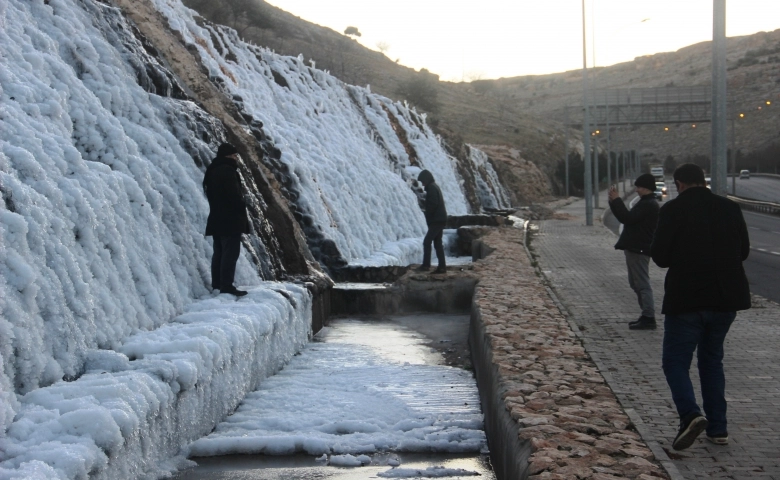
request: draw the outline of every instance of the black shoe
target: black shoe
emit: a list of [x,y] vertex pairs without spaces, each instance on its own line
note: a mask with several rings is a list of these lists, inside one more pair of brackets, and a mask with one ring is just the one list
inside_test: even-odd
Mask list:
[[629,325],[644,322],[655,322],[655,317],[641,316],[636,320],[629,322]]
[[239,290],[234,287],[229,287],[231,288],[225,288],[224,290],[220,290],[220,293],[225,293],[233,295],[237,297],[241,297],[247,295],[248,291]]
[[430,270],[430,266],[421,265],[415,269],[415,271],[420,272],[426,272]]
[[446,267],[441,267],[441,266],[432,272],[432,274],[446,274],[447,272]]
[[699,435],[706,429],[708,422],[705,417],[698,413],[694,413],[689,415],[681,421],[679,431],[672,444],[673,449],[678,450],[683,450],[691,446]]
[[647,317],[641,316],[637,321],[629,323],[629,329],[634,330],[656,330],[657,326],[655,319],[651,317]]

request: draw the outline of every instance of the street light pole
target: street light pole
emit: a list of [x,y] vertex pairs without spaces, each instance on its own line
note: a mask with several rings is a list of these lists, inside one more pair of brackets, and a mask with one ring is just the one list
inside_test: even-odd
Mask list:
[[734,108],[733,101],[731,107],[731,160],[732,182],[732,195],[736,196],[736,149],[735,147],[736,139],[735,122],[736,112]]
[[607,186],[608,190],[612,185],[611,176],[611,153],[610,136],[609,113],[609,106],[608,91],[605,91],[606,115],[607,148]]
[[[594,192],[593,190],[594,198],[594,208],[599,209],[599,170],[598,166],[599,162],[598,151],[598,133],[595,133],[593,137],[593,172]],[[593,128],[598,132],[596,124]],[[594,103],[595,106],[595,100]]]
[[565,139],[564,149],[565,159],[565,195],[568,199],[569,195],[569,145],[568,141],[569,137],[568,125],[569,121],[568,110],[568,106],[564,107],[565,119],[564,127]]
[[582,27],[583,49],[583,104],[584,108],[583,131],[583,144],[584,176],[584,192],[586,212],[586,225],[593,226],[592,184],[590,157],[590,136],[588,96],[587,50],[586,35],[585,0],[582,0]]
[[712,192],[725,197],[727,188],[727,149],[726,94],[726,0],[713,0],[713,20],[712,99],[711,166]]

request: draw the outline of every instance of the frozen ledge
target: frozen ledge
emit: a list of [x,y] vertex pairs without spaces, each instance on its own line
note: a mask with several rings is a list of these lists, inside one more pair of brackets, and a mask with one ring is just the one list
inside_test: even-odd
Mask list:
[[523,245],[523,231],[513,228],[493,229],[480,239],[489,255],[474,263],[474,272],[479,279],[474,296],[469,340],[482,403],[493,466],[499,479],[552,478],[589,478],[593,476],[636,478],[669,478],[662,466],[639,435],[594,362],[589,356],[531,265]]
[[156,478],[181,466],[186,460],[186,445],[210,432],[263,379],[277,371],[307,343],[311,331],[312,299],[305,286],[270,282],[250,290],[248,295],[238,300],[230,295],[221,295],[199,301],[189,306],[186,312],[157,330],[136,333],[115,350],[95,350],[88,354],[84,374],[72,382],[62,381],[20,397],[21,408],[5,437],[0,438],[0,478],[47,479],[122,478]]

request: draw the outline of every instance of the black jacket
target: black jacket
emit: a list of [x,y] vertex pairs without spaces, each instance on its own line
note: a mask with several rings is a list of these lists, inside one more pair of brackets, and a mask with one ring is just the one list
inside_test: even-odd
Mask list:
[[624,250],[649,256],[652,242],[658,219],[659,206],[654,194],[649,194],[641,197],[630,211],[626,207],[622,199],[618,198],[609,202],[610,209],[618,221],[625,226],[616,244],[615,249]]
[[429,182],[425,187],[426,194],[425,201],[425,216],[427,225],[438,224],[446,224],[448,215],[446,209],[442,193],[438,185],[434,182]]
[[205,236],[222,236],[249,233],[249,227],[243,190],[238,170],[237,160],[217,157],[207,168],[203,182],[204,190],[207,196],[210,208],[206,229]]
[[705,187],[692,187],[684,191],[676,198],[666,203],[660,211],[659,221],[651,251],[652,258],[659,267],[668,268],[665,281],[665,291],[662,313],[673,314],[704,310],[724,311],[728,312],[747,309],[751,306],[749,287],[742,263],[748,257],[750,246],[747,229],[740,207],[734,202],[714,194]]

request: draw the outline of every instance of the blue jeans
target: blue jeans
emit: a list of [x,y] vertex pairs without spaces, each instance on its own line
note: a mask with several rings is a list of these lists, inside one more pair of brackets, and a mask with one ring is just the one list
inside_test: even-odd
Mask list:
[[693,352],[698,349],[697,355],[703,405],[704,412],[708,420],[707,435],[715,435],[727,432],[727,404],[725,398],[725,378],[722,361],[724,354],[723,344],[730,327],[736,316],[736,312],[697,311],[697,312],[665,315],[662,362],[663,370],[679,415],[681,420],[692,413],[702,413],[698,406],[689,373]]

